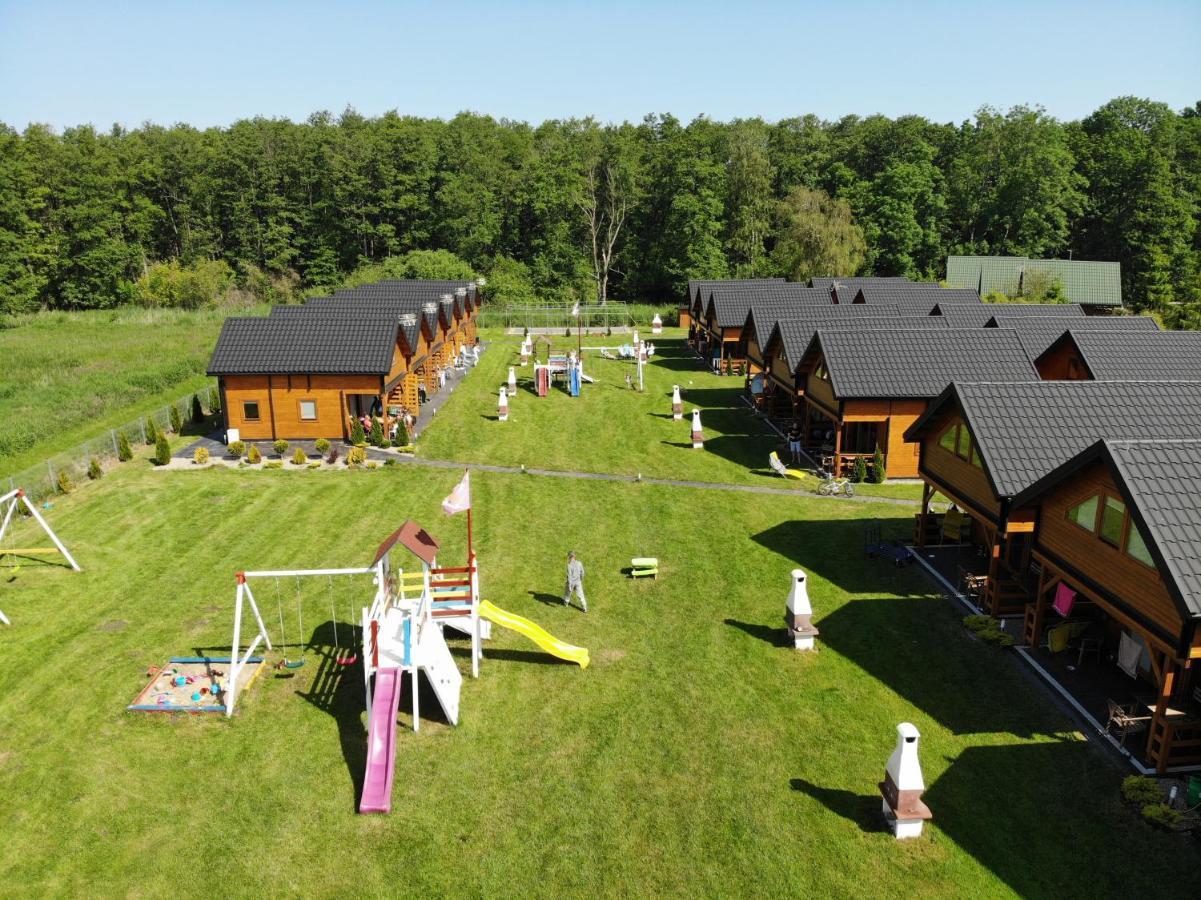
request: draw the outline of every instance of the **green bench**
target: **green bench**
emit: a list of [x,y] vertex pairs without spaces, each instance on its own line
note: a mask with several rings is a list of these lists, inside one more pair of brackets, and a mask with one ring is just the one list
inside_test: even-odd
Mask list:
[[658,558],[633,558],[631,561],[631,577],[635,578],[649,576],[657,580],[658,574]]

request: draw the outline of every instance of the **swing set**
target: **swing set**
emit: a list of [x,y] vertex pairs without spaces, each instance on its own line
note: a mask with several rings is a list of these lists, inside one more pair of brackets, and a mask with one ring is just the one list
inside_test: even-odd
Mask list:
[[[61,554],[74,571],[81,571],[80,567],[42,515],[21,489],[18,488],[0,496],[0,509],[2,517],[0,521],[0,559],[6,556],[22,557]],[[53,547],[9,547],[5,545],[5,536],[13,541],[15,533],[13,519],[18,509],[23,508],[36,522],[53,543]],[[0,610],[0,622],[7,625],[11,624],[5,615]]]
[[[325,578],[327,595],[334,636],[335,664],[345,667],[353,665],[359,660],[352,644],[342,649],[338,632],[334,587],[334,577],[371,575],[377,597],[387,590],[385,565],[383,561],[372,567],[352,568],[297,569],[246,571],[237,573],[234,623],[225,711],[227,716],[233,714],[238,692],[238,677],[240,672],[255,659],[254,655],[261,643],[267,650],[278,649],[282,655],[274,667],[280,671],[301,669],[306,662],[303,656],[289,657],[289,648],[303,652],[311,647],[311,642],[304,639],[302,579]],[[273,646],[251,584],[263,580],[273,581],[279,626],[279,642]],[[291,577],[295,584],[296,622],[300,642],[291,644],[287,640],[282,581]],[[245,650],[241,650],[243,618],[248,607],[258,632]],[[355,621],[353,601],[348,601],[351,621]]]

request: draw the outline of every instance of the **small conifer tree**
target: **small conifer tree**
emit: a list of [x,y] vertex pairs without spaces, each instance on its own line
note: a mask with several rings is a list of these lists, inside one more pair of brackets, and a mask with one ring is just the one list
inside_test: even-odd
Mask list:
[[376,418],[373,421],[368,441],[372,446],[378,447],[382,446],[384,439],[383,425],[380,419]]
[[203,424],[205,417],[201,401],[198,394],[194,394],[192,400],[192,409],[191,416],[193,424]]
[[97,480],[101,478],[103,473],[99,459],[93,456],[90,460],[87,472],[88,478],[91,480]]
[[160,431],[157,436],[155,454],[155,462],[160,466],[169,464],[171,457],[171,452],[169,443],[165,433]]
[[118,434],[118,459],[123,462],[131,460],[133,455],[132,449],[127,435],[122,432]]
[[877,446],[874,453],[871,480],[874,483],[883,483],[886,479],[886,464],[885,457],[880,447]]
[[68,473],[65,470],[60,472],[57,478],[57,488],[60,493],[64,494],[68,494],[74,490],[74,485]]
[[355,418],[352,425],[351,432],[351,443],[357,446],[362,444],[366,441],[366,436],[362,424],[359,419]]
[[171,430],[177,434],[181,433],[182,427],[182,415],[178,406],[173,403],[170,408],[169,418]]
[[867,468],[865,458],[861,456],[857,456],[852,469],[851,480],[855,483],[863,483],[867,478]]
[[145,434],[146,436],[146,442],[148,446],[152,446],[156,445],[158,436],[158,428],[153,418],[151,417],[146,420]]

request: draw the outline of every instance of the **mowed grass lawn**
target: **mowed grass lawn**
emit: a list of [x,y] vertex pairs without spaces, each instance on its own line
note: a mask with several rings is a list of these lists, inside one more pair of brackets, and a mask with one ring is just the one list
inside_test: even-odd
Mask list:
[[214,382],[203,375],[225,315],[254,313],[225,310],[153,310],[126,308],[114,310],[72,313],[56,312],[12,319],[12,326],[0,329],[0,475],[14,473],[167,404]]
[[[14,622],[0,633],[0,882],[4,895],[271,896],[287,895],[722,896],[1175,896],[1201,859],[1175,836],[1153,832],[1117,799],[1121,772],[1079,736],[1011,656],[971,640],[951,603],[931,595],[919,572],[861,558],[862,516],[877,516],[899,534],[908,530],[909,507],[483,472],[474,476],[475,524],[485,597],[593,653],[588,670],[557,662],[498,628],[478,680],[465,679],[459,727],[441,722],[431,692],[424,692],[422,731],[410,732],[407,693],[402,704],[391,815],[356,815],[366,747],[361,669],[332,666],[330,599],[321,581],[303,586],[304,617],[307,665],[286,678],[266,672],[241,701],[234,719],[127,714],[148,666],[200,650],[228,650],[235,571],[245,568],[366,565],[381,538],[410,516],[442,538],[444,565],[462,560],[465,522],[438,511],[459,473],[408,466],[357,472],[153,471],[139,460],[56,502],[48,514],[85,569],[81,574],[34,563],[0,568],[0,606]],[[882,830],[876,786],[902,720],[917,724],[934,823],[921,840],[898,843]],[[821,651],[799,655],[780,640],[790,569],[808,570]],[[591,612],[558,604],[566,549],[583,554]],[[346,643],[351,614],[369,595],[334,584],[338,636]],[[620,573],[631,556],[652,554],[663,561],[660,580],[632,582]],[[298,642],[294,584],[280,584],[288,638]],[[273,585],[258,590],[272,633],[278,630]],[[535,402],[522,397],[510,435]],[[454,641],[461,670],[470,671],[464,641]]]
[[[484,337],[492,342],[477,368],[446,401],[434,397],[437,415],[417,444],[418,456],[505,465],[538,465],[555,469],[759,485],[812,492],[818,481],[787,482],[769,468],[768,455],[775,449],[788,459],[783,439],[752,414],[741,398],[745,381],[740,377],[714,375],[687,349],[680,329],[670,329],[654,341],[657,353],[644,368],[644,393],[626,387],[627,373],[638,383],[635,361],[604,359],[596,346],[617,346],[630,340],[624,335],[585,338],[585,373],[597,379],[595,384],[584,384],[579,398],[572,398],[559,382],[544,399],[535,395],[533,366],[520,367],[519,338],[492,331]],[[856,491],[867,495],[921,499],[920,483],[905,482],[881,485],[856,485]],[[518,391],[507,422],[497,422],[497,396],[511,365],[516,367]],[[701,409],[705,443],[703,451],[691,447],[691,410]],[[671,419],[672,385],[682,387],[685,417],[681,422]],[[576,348],[576,337],[552,336],[556,353]],[[545,345],[539,345],[540,357],[546,359]]]

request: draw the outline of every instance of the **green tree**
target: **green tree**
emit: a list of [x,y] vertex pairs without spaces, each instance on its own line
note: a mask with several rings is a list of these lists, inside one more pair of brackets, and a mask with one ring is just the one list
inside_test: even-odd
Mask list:
[[171,452],[169,443],[165,433],[160,431],[156,436],[155,449],[155,460],[156,464],[161,466],[166,465],[170,462],[171,456]]
[[133,453],[128,436],[123,432],[119,432],[117,437],[118,441],[117,453],[119,461],[128,461],[132,459]]
[[727,191],[725,208],[726,232],[725,242],[734,275],[741,277],[759,277],[770,273],[765,244],[770,232],[775,204],[772,188],[775,175],[770,160],[767,128],[761,120],[735,121],[728,129]]
[[797,186],[777,207],[777,227],[773,259],[776,269],[795,281],[802,281],[814,276],[848,276],[858,273],[867,255],[862,230],[854,223],[849,205],[843,201],[832,199],[820,191]]

